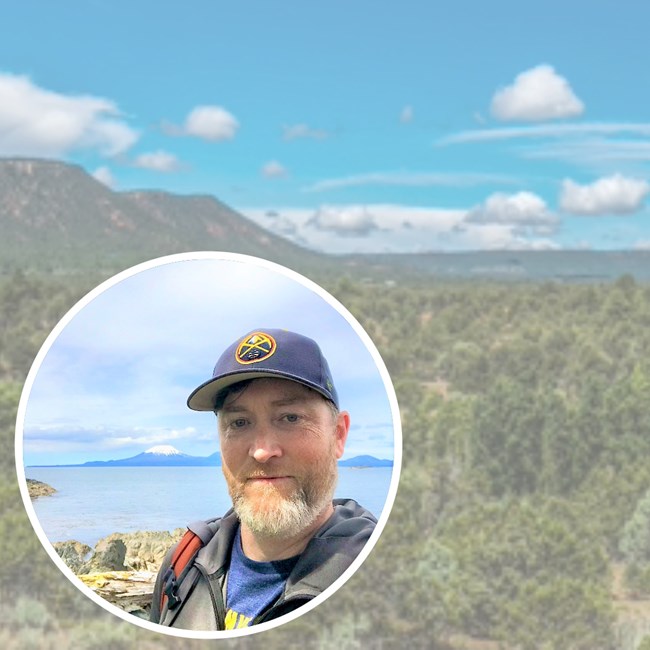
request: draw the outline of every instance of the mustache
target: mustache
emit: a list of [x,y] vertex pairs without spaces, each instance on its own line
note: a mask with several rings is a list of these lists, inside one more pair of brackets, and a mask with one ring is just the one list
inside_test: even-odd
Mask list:
[[251,479],[270,478],[276,478],[294,476],[282,471],[270,471],[258,468],[253,468],[249,470],[245,470],[240,474],[243,480]]

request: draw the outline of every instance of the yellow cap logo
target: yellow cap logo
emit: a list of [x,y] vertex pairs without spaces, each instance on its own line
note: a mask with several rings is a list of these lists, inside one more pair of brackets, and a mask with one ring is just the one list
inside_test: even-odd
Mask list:
[[239,345],[235,354],[237,362],[241,364],[252,364],[264,360],[273,354],[277,347],[276,342],[272,336],[262,332],[255,332],[244,339]]

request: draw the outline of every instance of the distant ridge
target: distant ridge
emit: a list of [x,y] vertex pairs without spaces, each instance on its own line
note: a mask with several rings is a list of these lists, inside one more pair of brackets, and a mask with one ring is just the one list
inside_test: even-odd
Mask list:
[[[80,464],[44,465],[32,465],[28,467],[85,467],[89,468],[106,467],[150,467],[157,466],[161,467],[180,466],[221,466],[221,453],[216,452],[209,456],[205,457],[192,456],[184,453],[169,445],[161,445],[150,448],[146,451],[129,458],[104,461],[90,461]],[[392,461],[383,460],[367,455],[361,455],[344,461],[339,461],[339,465],[343,467],[389,467],[393,465]]]
[[339,461],[339,466],[344,467],[393,467],[393,461],[384,459],[378,459],[373,456],[367,455],[361,455],[345,460]]
[[[572,250],[524,251],[510,250],[503,251],[441,252],[394,254],[367,254],[363,256],[364,264],[375,273],[387,277],[390,270],[411,281],[429,283],[433,280],[481,280],[485,279],[502,282],[541,282],[550,281],[567,283],[610,282],[628,274],[641,282],[650,282],[650,250],[614,250],[608,251]],[[359,256],[348,256],[349,263]]]

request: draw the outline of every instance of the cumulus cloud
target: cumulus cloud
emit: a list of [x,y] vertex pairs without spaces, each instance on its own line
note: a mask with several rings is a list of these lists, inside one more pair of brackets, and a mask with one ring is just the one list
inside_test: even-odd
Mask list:
[[134,164],[137,167],[162,172],[172,172],[178,170],[180,167],[180,162],[174,155],[159,149],[158,151],[142,154],[136,157]]
[[313,128],[305,124],[295,124],[297,125],[283,126],[283,139],[288,141],[298,139],[311,139],[322,140],[328,138],[330,134],[325,130]]
[[641,209],[644,201],[650,192],[650,185],[646,180],[627,178],[618,173],[612,176],[602,178],[591,184],[580,185],[569,179],[563,181],[560,199],[560,206],[563,211],[573,214],[591,216],[610,214],[622,215],[635,213]]
[[107,99],[86,95],[67,95],[40,88],[27,77],[0,73],[0,155],[12,155],[54,157],[61,157],[76,149],[94,149],[104,156],[114,156],[126,151],[138,140],[139,134],[127,124],[115,103]]
[[349,206],[345,207],[335,206],[321,206],[306,223],[320,230],[333,231],[340,235],[347,236],[364,236],[377,229],[377,225],[374,218],[364,206]]
[[262,175],[267,178],[282,178],[287,176],[288,172],[286,168],[280,163],[274,160],[266,163],[262,168]]
[[115,187],[116,183],[112,173],[109,168],[105,166],[101,166],[94,171],[92,175],[94,178],[111,189]]
[[210,141],[220,141],[233,139],[239,127],[237,119],[223,107],[211,105],[196,106],[187,116],[183,126],[179,128],[173,125],[163,125],[164,130],[171,135],[187,135]]
[[501,193],[493,194],[482,204],[471,209],[467,214],[465,220],[468,223],[513,225],[522,228],[542,228],[547,235],[557,224],[557,217],[549,211],[543,199],[531,192],[520,192],[512,195]]
[[400,114],[400,119],[399,117],[400,122],[404,124],[413,122],[414,116],[414,111],[411,105],[406,105],[402,110]]
[[493,116],[500,120],[507,121],[540,121],[573,117],[580,115],[584,112],[584,104],[575,94],[566,79],[555,72],[552,66],[546,65],[540,65],[518,75],[513,84],[497,91],[492,99],[491,110]]

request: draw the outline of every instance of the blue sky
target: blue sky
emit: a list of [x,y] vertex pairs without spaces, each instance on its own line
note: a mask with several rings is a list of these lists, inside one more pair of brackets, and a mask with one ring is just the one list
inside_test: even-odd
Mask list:
[[332,252],[577,248],[607,249],[650,248],[650,133],[649,4],[637,2],[516,2],[334,1],[323,3],[250,1],[246,3],[77,0],[53,3],[26,1],[5,6],[0,31],[0,156],[40,156],[75,162],[115,189],[156,188],[185,194],[210,193],[260,224],[311,248]]
[[240,259],[202,258],[177,261],[175,257],[104,288],[72,316],[54,337],[34,377],[25,409],[23,445],[25,464],[60,464],[131,457],[155,445],[171,445],[188,454],[206,456],[219,450],[214,414],[189,410],[185,402],[193,389],[210,378],[217,358],[229,344],[255,329],[284,328],[310,336],[318,342],[329,363],[342,407],[351,413],[351,428],[344,458],[366,453],[382,458],[394,458],[393,416],[382,375],[372,354],[350,324],[321,294],[270,267]]

